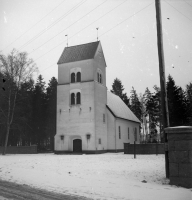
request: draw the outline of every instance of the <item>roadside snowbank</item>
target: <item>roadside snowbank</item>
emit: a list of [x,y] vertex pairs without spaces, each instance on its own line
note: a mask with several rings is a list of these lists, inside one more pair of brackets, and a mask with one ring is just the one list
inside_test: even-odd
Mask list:
[[164,155],[137,155],[137,159],[133,159],[133,155],[125,155],[122,153],[105,153],[107,154],[87,155],[56,155],[52,154],[22,155],[12,155],[0,156],[0,179],[23,184],[27,184],[31,186],[62,193],[79,195],[95,199],[120,200],[126,199],[135,200],[181,200],[192,200],[192,193],[190,189],[173,186],[168,185],[168,180],[165,179],[165,170]]

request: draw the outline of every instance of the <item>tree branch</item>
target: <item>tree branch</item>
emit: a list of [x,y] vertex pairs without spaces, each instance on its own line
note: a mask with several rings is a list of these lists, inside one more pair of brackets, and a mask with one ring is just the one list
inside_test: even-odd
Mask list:
[[7,117],[1,107],[0,108],[0,109],[6,119],[7,119]]

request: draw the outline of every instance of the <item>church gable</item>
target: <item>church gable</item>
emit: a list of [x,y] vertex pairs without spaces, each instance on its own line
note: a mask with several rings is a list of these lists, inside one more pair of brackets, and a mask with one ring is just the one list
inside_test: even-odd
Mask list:
[[74,62],[83,60],[92,59],[93,59],[97,50],[99,43],[99,41],[95,42],[94,42],[86,44],[78,45],[76,46],[66,47],[63,52],[59,59],[58,63],[56,64],[60,64]]

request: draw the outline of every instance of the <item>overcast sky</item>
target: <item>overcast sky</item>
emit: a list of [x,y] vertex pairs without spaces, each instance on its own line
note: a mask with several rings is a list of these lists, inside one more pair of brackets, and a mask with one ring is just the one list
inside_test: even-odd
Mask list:
[[[97,41],[97,33],[96,28],[99,27],[98,35],[102,45],[107,65],[107,86],[110,90],[114,79],[117,77],[121,80],[129,97],[132,86],[136,89],[137,93],[144,93],[147,86],[152,91],[155,84],[160,86],[157,45],[156,21],[155,6],[155,0],[74,0],[0,0],[0,51],[6,55],[14,48],[20,51],[27,51],[30,58],[33,58],[39,69],[39,72],[47,83],[53,76],[58,77],[57,62],[63,50],[66,46],[66,33],[68,37],[69,46],[71,46]],[[184,89],[187,84],[192,81],[192,0],[161,0],[162,14],[163,36],[164,47],[166,79],[169,73],[172,75],[176,83]]]

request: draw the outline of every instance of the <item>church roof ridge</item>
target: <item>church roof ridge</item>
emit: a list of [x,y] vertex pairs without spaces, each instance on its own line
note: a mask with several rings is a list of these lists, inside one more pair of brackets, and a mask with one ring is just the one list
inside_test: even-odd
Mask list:
[[101,41],[95,41],[97,42],[92,42],[84,44],[76,45],[68,47],[65,47],[61,55],[57,64],[59,64],[73,62],[77,61],[90,59],[94,58],[95,54],[95,53],[100,42]]
[[86,45],[94,43],[99,43],[101,41],[94,41],[96,42],[92,42],[81,44],[70,46],[64,47],[66,48],[77,47],[75,46],[79,47],[78,46]]

